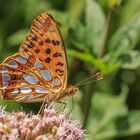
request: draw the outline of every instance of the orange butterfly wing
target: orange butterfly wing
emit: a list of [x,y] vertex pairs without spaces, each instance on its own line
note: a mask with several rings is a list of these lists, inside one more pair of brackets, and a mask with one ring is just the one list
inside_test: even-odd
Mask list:
[[29,34],[21,45],[18,53],[6,59],[0,66],[0,91],[2,91],[2,94],[5,99],[15,99],[19,101],[38,101],[48,94],[53,94],[55,97],[61,91],[65,89],[67,85],[67,63],[64,45],[63,43],[62,38],[56,23],[52,17],[51,17],[47,12],[43,13],[35,19],[31,28]]

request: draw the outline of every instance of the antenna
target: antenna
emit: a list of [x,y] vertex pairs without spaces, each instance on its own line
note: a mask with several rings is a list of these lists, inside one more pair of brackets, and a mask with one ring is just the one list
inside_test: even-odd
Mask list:
[[103,77],[100,72],[96,72],[98,73],[94,74],[91,76],[77,83],[75,86],[79,86],[90,83],[101,80],[103,80]]

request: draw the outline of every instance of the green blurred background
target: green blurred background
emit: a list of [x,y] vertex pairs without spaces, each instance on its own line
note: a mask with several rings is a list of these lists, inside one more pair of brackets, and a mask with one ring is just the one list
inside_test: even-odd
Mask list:
[[[85,84],[80,87],[79,94],[74,96],[74,108],[70,115],[73,118],[81,121],[89,140],[140,140],[140,63],[140,0],[63,0],[7,0],[0,0],[0,62],[2,62],[6,57],[11,55],[18,51],[19,46],[27,34],[34,18],[42,12],[47,10],[57,21],[63,36],[67,54],[69,66],[69,84],[75,84],[99,71],[104,75],[104,80]],[[38,104],[22,104],[9,101],[5,101],[1,99],[0,104],[7,105],[7,111],[16,110],[22,108],[26,111],[32,110],[33,112],[37,110]],[[70,97],[67,102],[67,106],[70,110],[72,106],[72,100]]]

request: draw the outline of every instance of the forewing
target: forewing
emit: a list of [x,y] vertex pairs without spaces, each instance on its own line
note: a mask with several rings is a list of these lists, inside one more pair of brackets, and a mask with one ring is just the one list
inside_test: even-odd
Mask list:
[[32,55],[36,57],[45,68],[53,73],[55,77],[59,78],[60,79],[62,83],[61,86],[57,87],[59,88],[58,91],[65,89],[67,85],[67,62],[64,45],[62,39],[60,32],[54,19],[46,12],[44,13],[43,13],[35,19],[31,27],[29,34],[22,44],[20,48],[20,52],[24,53],[27,52],[31,53]]

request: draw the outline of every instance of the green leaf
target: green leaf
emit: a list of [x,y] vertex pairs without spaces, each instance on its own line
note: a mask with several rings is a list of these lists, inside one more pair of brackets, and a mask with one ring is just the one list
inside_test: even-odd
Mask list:
[[121,4],[122,0],[108,0],[108,3],[110,7],[112,7],[120,5],[120,2]]
[[62,34],[63,39],[66,40],[67,40],[68,32],[70,27],[69,26],[69,17],[67,13],[61,12],[57,10],[50,10],[49,12],[54,18],[58,24],[59,26],[59,28]]
[[133,17],[136,13],[140,11],[140,0],[134,0],[136,1],[132,0],[126,0],[128,1],[124,0],[124,3],[118,12],[120,25],[124,25],[132,19],[130,18],[134,18]]
[[125,115],[118,117],[115,121],[111,123],[107,126],[105,126],[107,127],[96,135],[95,140],[99,140],[108,139],[106,140],[117,137],[128,136],[132,135],[139,134],[140,130],[140,111],[131,111]]
[[[86,30],[83,24],[78,20],[73,18],[67,14],[59,11],[53,10],[51,10],[51,13],[58,23],[60,23],[60,27],[59,25],[61,31],[63,35],[64,40],[65,38],[65,43],[67,47],[68,45],[73,46],[79,48],[81,50],[82,48],[85,52],[87,49],[86,47],[82,47],[84,46],[83,43],[85,43],[87,39],[85,39]],[[69,44],[66,44],[67,43]]]
[[88,30],[91,35],[91,37],[93,49],[97,55],[99,54],[101,47],[104,35],[105,19],[104,13],[103,12],[100,6],[96,1],[92,0],[87,0],[86,9],[86,23]]
[[41,104],[42,103],[26,103],[18,102],[11,100],[7,100],[1,99],[1,96],[0,98],[0,105],[2,106],[6,106],[6,110],[9,112],[13,112],[14,110],[17,111],[22,110],[26,112],[31,112],[31,111],[35,113],[37,113],[39,111]]
[[65,12],[63,12],[56,10],[53,9],[48,12],[54,17],[54,19],[58,22],[56,23],[67,24],[68,23],[69,17],[67,13]]
[[[47,10],[49,10],[47,9],[51,6],[50,5],[48,1],[32,0],[28,1],[30,0],[24,0],[22,5],[23,5],[24,11],[24,15],[26,19],[27,22],[31,24],[34,18],[36,18],[36,16]],[[37,9],[36,7],[37,5]],[[35,9],[32,9],[33,8]]]
[[58,23],[60,23],[60,27],[59,25],[61,31],[63,35],[63,37],[65,41],[64,43],[65,43],[67,47],[69,46],[74,48],[78,48],[79,50],[83,50],[85,52],[89,52],[89,48],[91,52],[91,40],[89,38],[89,33],[87,29],[84,24],[80,21],[78,20],[80,19],[76,19],[67,14],[66,13],[55,10],[51,10],[51,13]]
[[[139,67],[140,67],[140,52],[136,51],[132,51],[128,52],[128,53],[125,57],[124,55],[124,59],[122,59],[122,66],[121,64],[122,68],[127,69],[135,69]],[[126,56],[126,60],[125,58]]]
[[28,33],[28,29],[24,29],[20,30],[16,32],[7,39],[8,46],[13,46],[21,44],[27,35]]
[[111,61],[113,62],[118,61],[118,57],[124,54],[127,54],[127,52],[134,48],[140,39],[140,12],[138,13],[133,17],[129,23],[118,29],[118,30],[111,38],[109,42],[109,53],[107,55],[109,56],[109,60],[107,61]]
[[[128,112],[127,106],[125,104],[126,99],[128,91],[128,87],[124,85],[123,84],[121,94],[118,96],[109,95],[109,94],[94,93],[93,105],[94,109],[93,108],[93,113],[92,113],[94,117],[92,117],[90,125],[89,131],[92,131],[91,132],[94,137],[94,139],[98,139],[98,137],[102,138],[102,139],[106,137],[100,137],[100,134],[106,130],[107,132],[106,128],[119,117],[121,117],[127,114]],[[109,130],[108,133],[110,132]],[[109,136],[112,134],[108,135]]]
[[97,58],[96,58],[92,55],[88,53],[78,52],[74,50],[67,49],[67,54],[73,57],[75,57],[82,60],[87,63],[88,63],[92,66],[97,68],[99,70],[104,74],[110,73],[110,72],[114,71],[115,68],[116,70],[117,65],[114,64],[113,66],[113,64],[109,65],[106,63],[105,63],[103,59]]
[[77,1],[73,0],[69,0],[67,6],[67,11],[70,17],[75,18],[73,19],[77,19],[78,17],[78,19],[83,15],[85,4],[85,0],[75,0]]

